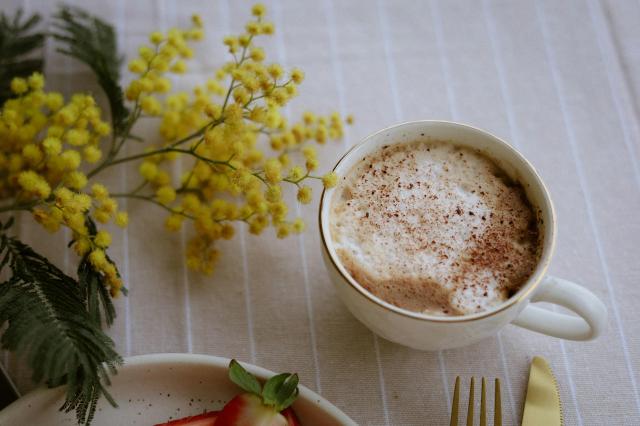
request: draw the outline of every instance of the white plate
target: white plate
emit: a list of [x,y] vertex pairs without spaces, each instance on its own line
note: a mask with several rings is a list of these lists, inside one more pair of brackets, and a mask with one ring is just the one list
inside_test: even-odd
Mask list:
[[[241,391],[228,378],[229,359],[205,355],[179,354],[152,354],[127,358],[112,381],[109,391],[117,400],[120,408],[114,408],[101,399],[92,426],[134,425],[148,426],[174,419],[222,408],[225,403]],[[64,400],[64,388],[38,389],[21,398],[0,412],[0,426],[37,425],[76,425],[74,413],[62,413],[58,411]],[[325,399],[303,386],[299,386],[300,394],[293,407],[303,426],[357,425],[351,419]],[[274,372],[249,364],[241,363],[247,370],[263,380],[272,376]]]

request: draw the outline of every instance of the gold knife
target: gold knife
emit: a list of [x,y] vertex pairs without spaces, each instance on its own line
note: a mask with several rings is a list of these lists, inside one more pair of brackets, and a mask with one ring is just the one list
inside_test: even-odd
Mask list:
[[560,426],[564,425],[561,404],[557,381],[547,361],[541,357],[535,356],[532,360],[525,403],[522,422],[522,426]]

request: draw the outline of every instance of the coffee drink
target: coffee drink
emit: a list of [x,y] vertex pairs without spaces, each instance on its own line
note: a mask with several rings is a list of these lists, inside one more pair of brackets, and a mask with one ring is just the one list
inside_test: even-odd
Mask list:
[[342,177],[331,201],[330,228],[334,246],[341,263],[355,280],[371,293],[392,304],[410,310],[433,315],[465,315],[490,309],[511,297],[530,277],[540,257],[541,241],[537,217],[521,185],[513,180],[494,162],[480,152],[445,141],[428,140],[385,146],[366,156]]

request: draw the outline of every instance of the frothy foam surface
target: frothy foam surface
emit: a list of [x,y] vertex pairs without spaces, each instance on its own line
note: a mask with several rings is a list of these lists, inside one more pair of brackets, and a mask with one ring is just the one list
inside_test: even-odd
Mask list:
[[342,178],[331,203],[331,234],[338,257],[353,278],[369,291],[390,303],[414,311],[440,315],[461,315],[483,311],[503,302],[516,292],[531,275],[539,258],[539,241],[536,217],[521,186],[511,181],[499,167],[485,156],[473,150],[438,141],[419,141],[406,144],[387,146],[367,156]]

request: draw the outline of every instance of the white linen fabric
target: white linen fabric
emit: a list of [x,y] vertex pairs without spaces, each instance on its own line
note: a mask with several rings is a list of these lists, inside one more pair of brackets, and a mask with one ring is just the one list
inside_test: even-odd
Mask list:
[[[305,385],[319,392],[362,425],[404,425],[447,424],[455,376],[502,378],[505,425],[519,423],[530,362],[535,354],[548,359],[560,383],[566,425],[640,425],[640,284],[640,48],[640,3],[620,0],[519,1],[383,1],[266,1],[277,34],[262,41],[271,60],[303,68],[307,78],[287,112],[293,119],[307,109],[323,112],[353,113],[356,121],[342,142],[330,143],[320,149],[322,170],[329,170],[346,148],[376,130],[398,122],[421,119],[450,119],[483,128],[511,142],[537,167],[555,199],[559,224],[558,246],[551,273],[582,284],[604,300],[610,313],[608,330],[596,342],[582,343],[563,341],[508,326],[495,337],[470,347],[433,353],[415,351],[378,338],[355,320],[337,299],[321,260],[317,223],[317,191],[313,205],[293,209],[305,218],[309,229],[302,235],[279,240],[270,231],[258,239],[242,229],[232,241],[220,245],[224,252],[214,276],[206,277],[187,270],[182,255],[190,230],[171,235],[163,229],[164,210],[129,200],[130,227],[115,231],[111,251],[131,293],[117,300],[118,318],[110,332],[123,356],[160,352],[192,352],[238,358],[277,371],[297,371]],[[227,0],[67,1],[82,6],[115,24],[122,52],[130,59],[151,30],[189,25],[190,14],[200,12],[205,20],[206,39],[199,43],[186,75],[175,80],[184,89],[204,81],[227,57],[221,42],[223,35],[241,31],[252,3]],[[98,91],[89,69],[56,53],[54,43],[46,43],[47,86],[68,93],[79,90]],[[19,220],[19,236],[71,272],[77,260],[71,251],[61,249],[69,234],[48,235],[26,215]],[[107,181],[113,192],[132,188],[139,181],[136,164],[108,176]],[[2,10],[20,8],[50,17],[56,2],[4,0]],[[3,361],[23,392],[32,388],[28,372],[16,358],[6,353]],[[154,122],[143,124],[135,134],[157,139]]]

